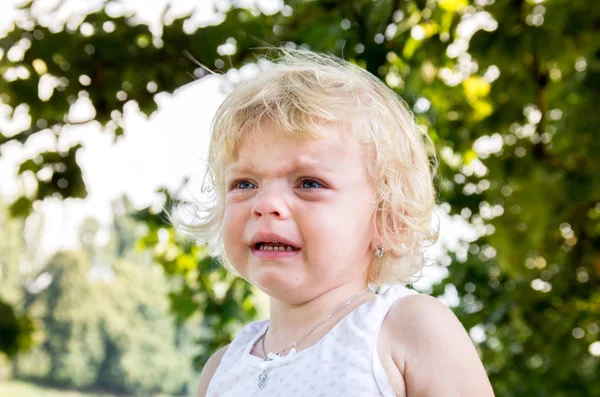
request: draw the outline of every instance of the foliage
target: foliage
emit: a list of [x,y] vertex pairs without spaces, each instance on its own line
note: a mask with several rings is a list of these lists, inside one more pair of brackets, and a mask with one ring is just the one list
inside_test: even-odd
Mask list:
[[31,347],[34,342],[32,337],[34,332],[33,324],[28,316],[24,312],[22,305],[16,304],[22,300],[22,294],[20,286],[20,262],[27,260],[19,255],[25,248],[21,237],[24,227],[24,221],[20,219],[11,219],[6,208],[0,202],[0,233],[3,237],[0,242],[0,352],[11,358],[19,352],[25,351]]
[[[37,280],[45,279],[50,281],[36,287],[35,282],[23,289],[22,305],[36,325],[36,346],[26,354],[20,354],[14,361],[14,376],[60,387],[101,390],[136,395],[147,395],[161,393],[186,393],[193,375],[190,363],[193,350],[191,329],[174,325],[168,311],[168,302],[166,298],[168,287],[161,269],[139,255],[137,263],[129,259],[133,247],[127,243],[133,241],[139,225],[126,216],[117,214],[111,240],[106,247],[85,245],[81,251],[59,252],[46,264],[38,270]],[[88,220],[83,224],[82,239],[95,240],[94,222]],[[127,208],[129,204],[124,202],[114,207]],[[124,253],[121,247],[128,247]]]
[[102,274],[100,269],[90,273],[87,263],[80,253],[58,253],[45,270],[54,276],[52,283],[31,302],[30,314],[42,324],[41,344],[28,355],[22,355],[16,360],[15,376],[36,379],[58,386],[82,388],[96,388],[121,393],[178,392],[189,378],[189,366],[183,358],[186,354],[173,348],[175,341],[175,329],[167,314],[167,307],[164,297],[166,293],[156,272],[127,262],[114,263],[114,280],[88,280],[95,274]]
[[10,357],[15,355],[20,351],[26,350],[32,346],[33,342],[31,336],[33,332],[33,325],[29,317],[16,315],[12,306],[0,301],[0,351]]
[[[122,133],[122,107],[127,100],[135,101],[142,112],[150,115],[156,108],[153,92],[172,91],[191,79],[185,73],[200,77],[205,73],[182,54],[190,53],[202,64],[236,75],[234,69],[254,60],[260,46],[286,42],[340,55],[372,71],[404,98],[435,141],[441,160],[439,187],[441,205],[454,217],[471,223],[478,237],[466,242],[443,262],[450,266],[450,276],[433,290],[434,296],[456,288],[461,302],[454,310],[475,339],[497,396],[591,396],[600,388],[596,374],[600,359],[590,346],[598,341],[600,302],[600,187],[597,130],[600,123],[597,107],[600,77],[600,3],[581,0],[500,0],[314,1],[289,0],[281,11],[271,15],[233,7],[224,14],[220,23],[188,31],[185,16],[164,26],[161,38],[152,37],[147,25],[128,23],[128,17],[109,16],[104,9],[89,15],[79,29],[54,32],[33,20],[9,33],[0,43],[7,54],[14,45],[24,46],[23,56],[4,57],[1,62],[0,98],[11,110],[24,106],[32,117],[31,127],[12,136],[0,136],[0,148],[12,141],[22,143],[46,127],[56,135],[80,121],[69,120],[68,111],[77,100],[89,100],[95,108],[94,120],[116,136]],[[235,292],[225,301],[215,299],[214,286],[224,280],[228,295],[238,284],[212,265],[202,248],[177,241],[164,219],[149,210],[138,214],[148,222],[149,234],[142,246],[156,246],[161,232],[168,236],[163,248],[154,252],[168,274],[182,281],[180,290],[170,297],[181,320],[197,309],[212,314],[216,328],[234,322],[242,301],[249,304],[247,291]],[[33,201],[52,195],[85,197],[74,150],[45,154],[22,166],[20,172],[32,175],[46,165],[55,171],[51,180],[40,180],[36,194],[18,199],[12,207],[14,215],[27,215]],[[50,97],[40,99],[37,88],[42,78],[51,74],[58,84]],[[215,332],[207,346],[225,343]]]

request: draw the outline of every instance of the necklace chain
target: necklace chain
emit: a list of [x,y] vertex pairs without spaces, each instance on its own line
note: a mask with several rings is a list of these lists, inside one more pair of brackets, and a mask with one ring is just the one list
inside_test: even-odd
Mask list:
[[[322,319],[314,325],[305,333],[299,338],[295,340],[290,344],[276,354],[279,356],[287,350],[296,346],[297,343],[302,340],[320,326],[327,322],[330,319],[348,306],[348,305],[361,296],[370,291],[370,289],[368,288],[353,296],[347,300],[340,306],[324,318]],[[265,345],[265,338],[267,330],[262,338],[262,351],[266,361],[270,360],[267,356]]]

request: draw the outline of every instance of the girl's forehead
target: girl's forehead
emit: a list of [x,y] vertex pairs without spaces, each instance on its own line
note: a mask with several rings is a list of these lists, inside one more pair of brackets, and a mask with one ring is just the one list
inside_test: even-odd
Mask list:
[[269,122],[264,122],[259,127],[241,134],[240,139],[235,146],[233,153],[233,158],[237,158],[239,155],[250,147],[263,146],[267,145],[292,146],[299,149],[303,148],[311,151],[320,148],[351,148],[357,145],[361,145],[362,141],[352,130],[352,126],[348,123],[324,123],[316,124],[313,128],[302,131],[287,131],[278,127],[275,123]]
[[274,128],[263,128],[259,131],[252,131],[244,137],[237,147],[231,160],[224,165],[230,170],[240,167],[253,167],[262,164],[276,164],[282,166],[312,168],[320,167],[337,168],[337,162],[354,161],[361,160],[362,152],[359,142],[355,138],[336,127],[325,127],[313,134],[297,134],[283,132]]

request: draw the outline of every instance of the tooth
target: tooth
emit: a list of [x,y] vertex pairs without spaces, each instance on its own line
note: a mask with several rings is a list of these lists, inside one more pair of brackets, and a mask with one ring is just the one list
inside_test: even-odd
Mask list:
[[261,244],[259,248],[259,250],[265,250],[284,251],[293,251],[294,249],[293,247],[288,245],[272,244],[267,243],[265,244]]

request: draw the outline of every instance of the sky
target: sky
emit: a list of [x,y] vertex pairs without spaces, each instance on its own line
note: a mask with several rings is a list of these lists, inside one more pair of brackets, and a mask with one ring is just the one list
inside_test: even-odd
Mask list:
[[[102,226],[98,244],[108,239],[108,226],[111,221],[110,203],[125,193],[138,209],[158,203],[158,197],[155,192],[158,187],[165,187],[176,191],[185,177],[190,178],[189,193],[199,195],[208,145],[211,120],[217,108],[225,96],[222,91],[224,76],[209,76],[180,88],[172,95],[162,93],[157,96],[158,110],[148,119],[133,106],[126,105],[124,114],[125,124],[125,136],[114,143],[110,134],[104,134],[95,123],[74,127],[62,132],[58,142],[44,133],[31,139],[22,147],[16,145],[1,152],[0,163],[0,195],[13,200],[19,192],[20,186],[28,183],[15,180],[16,168],[21,161],[47,149],[72,146],[76,142],[82,142],[83,148],[77,154],[89,195],[85,200],[71,199],[64,200],[48,199],[36,206],[36,213],[43,214],[45,226],[37,257],[42,261],[57,250],[76,248],[78,243],[77,228],[85,218],[91,216],[99,220]],[[160,17],[167,3],[171,3],[171,16],[183,14],[197,7],[192,19],[194,24],[202,25],[218,21],[218,15],[213,12],[213,1],[173,0],[123,0],[124,10],[135,12],[138,20],[149,23],[156,32],[160,31]],[[440,242],[427,253],[433,257],[441,257],[442,244],[466,254],[466,246],[458,240],[474,240],[475,233],[460,216],[451,218],[447,214],[447,210],[442,207],[435,211],[441,224]],[[91,0],[69,0],[63,8],[60,18],[77,20],[76,16],[99,5],[103,1]],[[7,31],[18,14],[14,8],[21,0],[3,0],[0,4],[0,35]],[[27,123],[26,117],[17,117],[17,123],[7,123],[5,111],[0,106],[0,127],[4,132],[17,131]],[[279,0],[265,0],[257,2],[249,0],[242,3],[255,6],[268,13],[274,12],[282,6]],[[424,271],[425,277],[421,284],[424,288],[447,273],[445,268],[433,267]],[[72,108],[72,116],[84,118],[89,109],[84,103]],[[47,0],[42,4],[49,8],[59,0]],[[34,215],[28,222],[28,227],[34,227],[37,219]],[[35,10],[41,17],[45,15],[42,7]]]
[[[104,134],[97,124],[71,127],[62,134],[58,143],[47,134],[32,139],[23,147],[13,147],[3,152],[0,161],[0,180],[5,181],[15,174],[15,167],[21,160],[41,151],[45,148],[68,147],[79,141],[84,145],[77,155],[88,190],[88,198],[84,200],[46,200],[38,208],[45,216],[46,226],[40,249],[43,257],[49,255],[56,250],[72,248],[77,245],[77,226],[87,216],[95,216],[104,226],[111,222],[110,202],[125,193],[139,209],[157,202],[156,188],[163,186],[177,190],[185,176],[190,177],[192,182],[190,188],[194,187],[194,180],[199,182],[203,175],[203,161],[206,157],[211,119],[224,96],[221,92],[223,77],[211,76],[178,89],[173,95],[161,94],[157,97],[159,109],[148,119],[129,103],[125,111],[125,136],[113,144],[111,134]],[[145,1],[128,0],[124,2],[142,21],[160,27],[159,18],[167,2],[163,0]],[[21,1],[11,0],[0,2],[0,32],[5,32],[17,16],[13,6]],[[63,17],[94,8],[98,1],[72,1],[68,2]],[[196,3],[210,5],[210,2],[195,2],[180,0],[171,2],[174,15],[190,11]],[[19,183],[1,183],[0,194],[6,197],[14,197],[20,190]],[[199,22],[209,22],[215,18],[210,7],[202,7],[202,18],[194,17]],[[26,121],[20,120],[15,124],[0,122],[3,131],[20,128]],[[72,116],[77,118],[90,111],[84,104],[72,110]],[[49,7],[55,1],[49,0],[43,4]],[[100,233],[100,239],[108,237]]]

